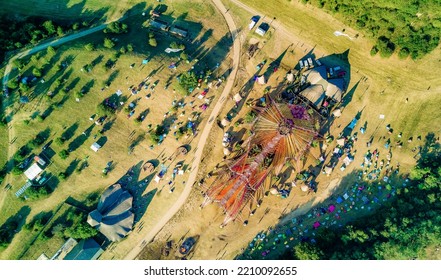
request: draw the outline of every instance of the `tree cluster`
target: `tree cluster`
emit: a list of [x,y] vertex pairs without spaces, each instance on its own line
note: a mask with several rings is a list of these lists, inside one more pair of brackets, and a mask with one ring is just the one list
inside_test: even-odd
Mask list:
[[107,25],[107,27],[102,31],[105,33],[117,34],[126,33],[128,32],[128,26],[127,24],[116,21]]
[[294,247],[294,258],[301,259],[406,259],[427,258],[427,249],[432,246],[439,246],[441,239],[440,231],[441,225],[441,148],[432,133],[426,137],[427,142],[421,152],[421,157],[410,173],[409,183],[406,187],[397,189],[397,197],[379,209],[372,215],[362,217],[355,222],[347,225],[340,230],[330,229],[319,229],[316,236],[316,243],[302,243]]
[[0,63],[4,58],[4,54],[9,51],[22,48],[30,44],[35,44],[50,37],[57,36],[62,36],[65,32],[70,30],[69,26],[56,23],[51,20],[46,20],[42,18],[34,17],[30,17],[23,21],[10,19],[2,16],[0,19]]
[[329,11],[342,17],[347,23],[360,30],[377,41],[371,52],[372,56],[379,52],[381,56],[387,57],[398,50],[398,54],[400,58],[405,58],[410,55],[412,59],[417,59],[432,51],[438,46],[441,35],[441,17],[436,13],[432,15],[432,11],[439,11],[439,1],[435,0],[403,1],[380,0],[376,1],[372,0],[362,1],[336,0],[302,0],[302,2],[311,4]]

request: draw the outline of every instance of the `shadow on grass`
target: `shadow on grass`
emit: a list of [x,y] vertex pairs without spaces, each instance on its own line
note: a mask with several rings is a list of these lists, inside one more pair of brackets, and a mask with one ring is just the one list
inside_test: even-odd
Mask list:
[[20,232],[22,228],[25,223],[26,219],[32,209],[28,206],[23,206],[16,214],[8,218],[3,224],[0,228],[0,248],[5,247],[7,247],[12,241],[16,233]]

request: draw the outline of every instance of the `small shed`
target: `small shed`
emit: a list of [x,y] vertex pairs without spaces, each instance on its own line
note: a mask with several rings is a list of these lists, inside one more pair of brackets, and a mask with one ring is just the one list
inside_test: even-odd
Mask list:
[[32,180],[34,179],[43,171],[37,163],[35,163],[29,167],[24,173],[26,177],[30,180]]
[[101,145],[100,145],[96,142],[92,144],[90,148],[94,151],[97,152],[101,147]]

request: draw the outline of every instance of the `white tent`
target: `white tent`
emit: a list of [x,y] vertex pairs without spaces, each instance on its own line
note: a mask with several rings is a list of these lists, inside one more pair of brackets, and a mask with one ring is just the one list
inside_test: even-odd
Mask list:
[[102,147],[96,142],[92,144],[90,148],[94,151],[96,152]]
[[222,118],[221,125],[225,127],[226,126],[230,124],[230,121],[228,119],[224,118],[223,120]]
[[333,115],[338,118],[339,117],[340,117],[342,113],[340,109],[335,109],[337,110],[333,111]]
[[294,74],[292,73],[288,73],[286,77],[287,81],[290,83],[294,81]]
[[242,98],[241,96],[238,92],[233,98],[235,102],[239,102],[243,99]]
[[270,189],[270,193],[274,195],[277,195],[278,193],[278,192],[277,188],[273,187]]
[[325,175],[326,174],[329,176],[332,172],[332,168],[327,166],[327,167],[324,168]]
[[302,185],[301,188],[301,189],[303,192],[307,192],[309,189],[310,188],[306,185]]
[[41,169],[37,163],[35,163],[29,167],[24,173],[26,177],[30,180],[32,180],[38,176],[43,170]]
[[223,151],[224,155],[227,156],[231,154],[231,153],[230,149],[226,148],[224,148]]
[[266,84],[265,78],[262,74],[262,76],[260,76],[257,78],[257,82],[260,84]]
[[343,146],[345,143],[345,139],[343,138],[341,138],[337,140],[337,144],[341,146]]

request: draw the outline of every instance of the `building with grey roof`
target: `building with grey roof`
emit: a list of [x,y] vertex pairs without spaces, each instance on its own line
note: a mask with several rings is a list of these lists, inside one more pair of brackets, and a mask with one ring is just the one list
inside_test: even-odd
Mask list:
[[134,214],[132,211],[133,196],[127,191],[122,189],[118,183],[109,187],[102,195],[98,204],[97,209],[89,213],[87,221],[89,224],[98,230],[111,241],[118,241],[125,237],[132,229],[134,221]]

